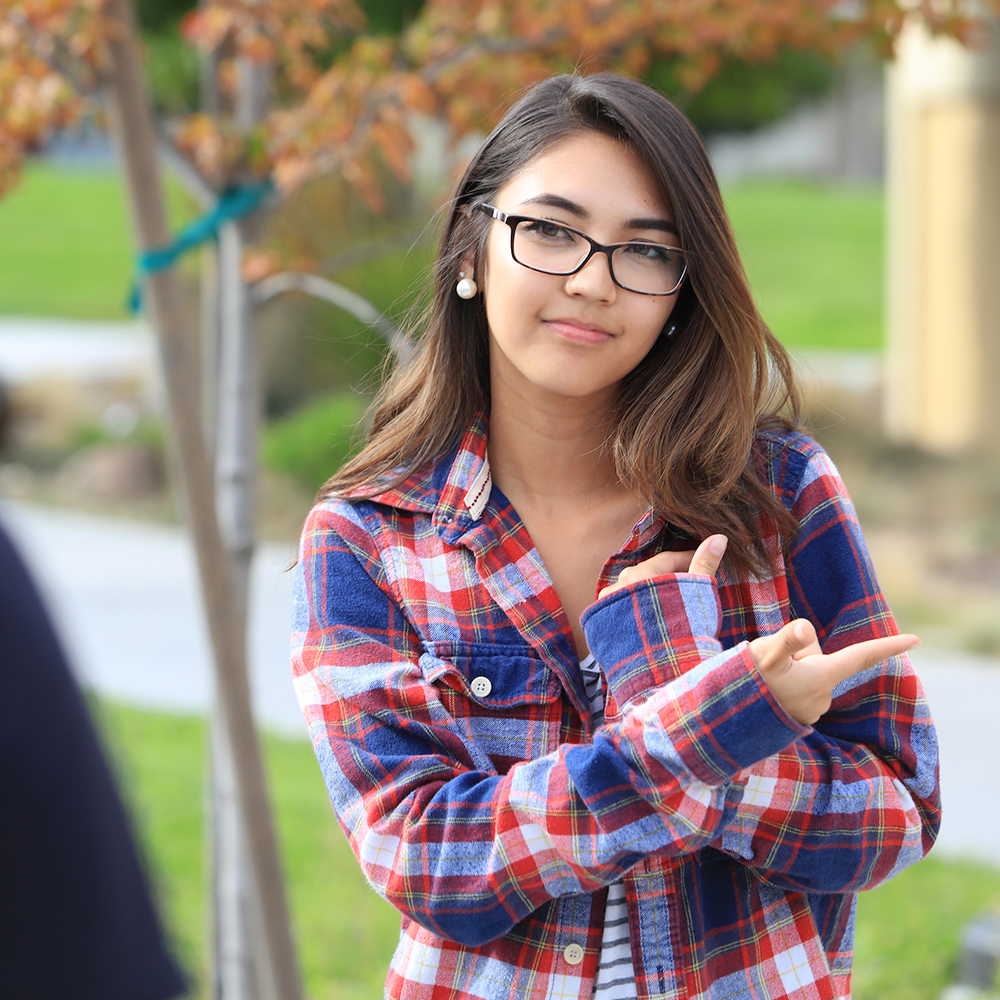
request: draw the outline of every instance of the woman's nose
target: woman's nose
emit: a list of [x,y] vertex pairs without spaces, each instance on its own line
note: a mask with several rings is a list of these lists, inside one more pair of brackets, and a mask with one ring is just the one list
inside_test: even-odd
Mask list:
[[617,287],[612,278],[609,254],[603,251],[597,251],[579,271],[567,278],[566,290],[571,294],[584,294],[596,297],[603,301],[613,301],[617,295]]

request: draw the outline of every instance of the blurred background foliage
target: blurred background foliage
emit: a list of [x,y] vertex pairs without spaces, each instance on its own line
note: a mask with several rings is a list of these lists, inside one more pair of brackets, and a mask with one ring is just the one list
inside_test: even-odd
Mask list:
[[[165,114],[177,114],[196,111],[199,106],[199,58],[195,49],[184,42],[181,36],[181,23],[185,14],[197,6],[189,0],[136,0],[135,4],[145,47],[145,61],[148,81],[155,106]],[[358,0],[373,34],[398,36],[420,11],[423,5],[419,0]],[[335,43],[330,54],[335,54],[338,48]]]
[[[834,67],[819,54],[782,48],[773,62],[753,65],[731,57],[704,89],[694,94],[685,89],[677,73],[678,59],[655,59],[643,78],[677,103],[704,134],[722,131],[749,131],[775,121],[801,105],[822,97],[834,82]],[[198,109],[199,66],[196,52],[180,40],[180,25],[183,15],[195,5],[185,0],[137,0],[137,9],[146,46],[147,74],[155,103],[160,111],[173,115]],[[422,0],[358,0],[373,34],[398,36],[422,10]]]
[[262,456],[269,468],[292,477],[306,490],[312,493],[363,443],[363,405],[358,394],[347,389],[318,396],[291,413],[270,422],[263,439]]
[[729,59],[701,91],[693,94],[685,90],[675,74],[676,60],[656,59],[645,76],[645,81],[671,98],[705,135],[721,132],[750,131],[775,122],[804,104],[821,98],[832,86],[835,73],[832,64],[817,53],[781,49],[773,62],[750,64],[734,58]]

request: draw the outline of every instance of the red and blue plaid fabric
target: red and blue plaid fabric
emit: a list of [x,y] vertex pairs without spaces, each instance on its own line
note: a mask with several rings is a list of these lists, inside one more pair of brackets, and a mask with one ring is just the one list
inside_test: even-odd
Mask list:
[[[799,434],[763,433],[755,445],[761,475],[802,526],[778,573],[761,579],[680,574],[630,586],[589,607],[583,625],[608,684],[605,723],[594,731],[570,627],[537,552],[512,507],[489,480],[485,420],[479,420],[451,455],[375,500],[322,502],[305,526],[297,575],[293,647],[293,676],[327,786],[342,827],[371,885],[402,913],[403,932],[385,984],[387,997],[429,1000],[572,1000],[590,998],[602,933],[607,884],[624,877],[639,998],[729,999],[848,998],[855,892],[881,883],[925,855],[939,824],[936,736],[919,681],[904,655],[887,661],[839,685],[831,709],[813,728],[798,725],[776,703],[752,662],[746,642],[799,616],[813,620],[825,651],[896,631],[871,567],[850,501],[832,463],[814,442]],[[662,546],[669,528],[649,512],[603,570],[601,585]]]

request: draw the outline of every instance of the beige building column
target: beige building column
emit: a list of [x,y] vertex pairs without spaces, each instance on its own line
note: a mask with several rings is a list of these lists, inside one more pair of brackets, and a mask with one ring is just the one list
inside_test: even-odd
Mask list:
[[931,38],[924,28],[913,23],[900,38],[896,63],[889,69],[887,182],[888,214],[886,428],[892,438],[936,451],[949,452],[985,446],[1000,454],[1000,20],[993,17],[981,48],[970,50],[951,40]]

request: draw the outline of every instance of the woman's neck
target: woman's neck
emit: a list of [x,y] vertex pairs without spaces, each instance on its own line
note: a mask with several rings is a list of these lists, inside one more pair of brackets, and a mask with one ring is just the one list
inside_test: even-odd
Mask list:
[[611,423],[611,405],[549,396],[541,404],[518,393],[495,393],[491,409],[488,449],[493,479],[515,508],[548,573],[571,628],[578,656],[586,656],[587,642],[579,617],[594,600],[602,569],[611,554],[622,546],[643,510],[643,503],[627,491],[617,476],[607,444]]
[[512,501],[547,507],[551,505],[591,505],[596,500],[622,491],[607,444],[611,423],[610,406],[607,402],[558,398],[541,402],[501,393],[494,397],[491,408],[488,450],[493,479]]

